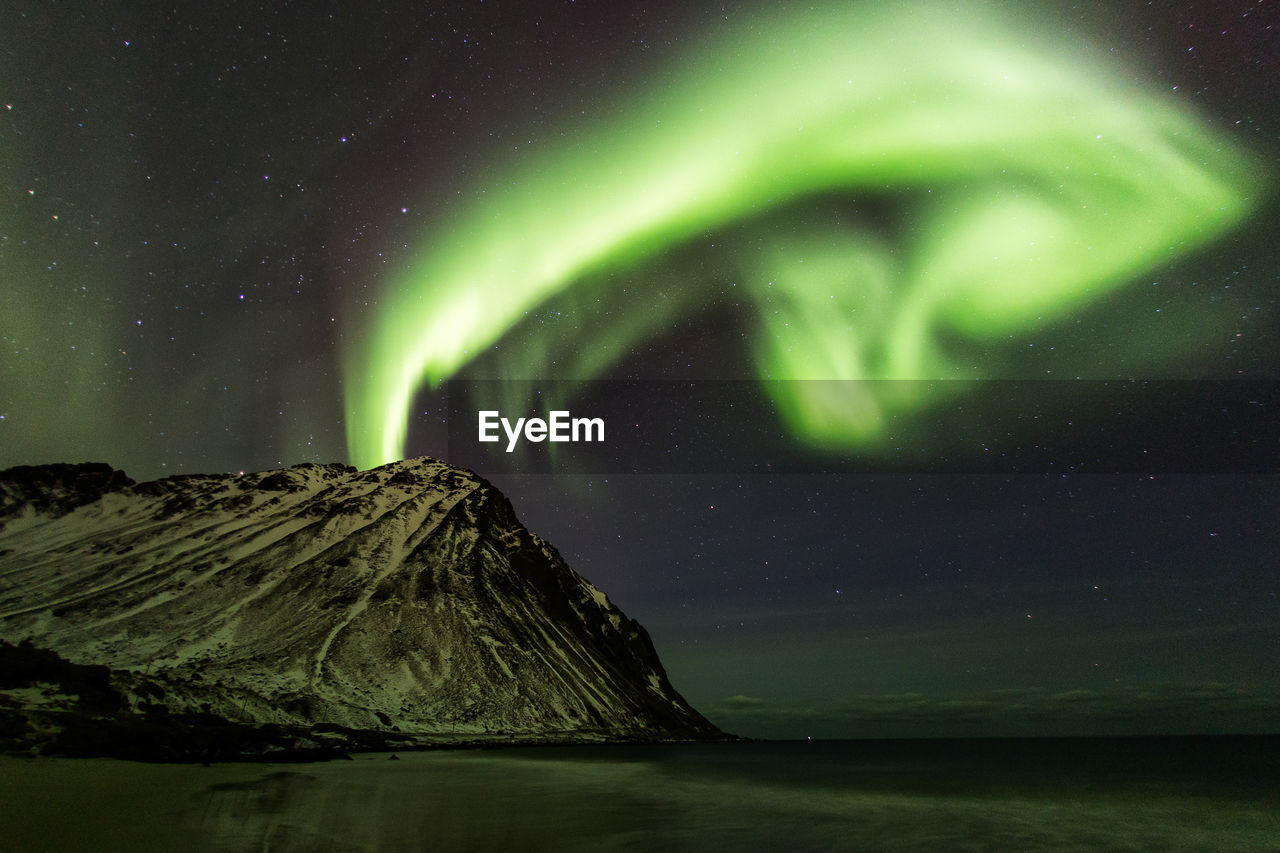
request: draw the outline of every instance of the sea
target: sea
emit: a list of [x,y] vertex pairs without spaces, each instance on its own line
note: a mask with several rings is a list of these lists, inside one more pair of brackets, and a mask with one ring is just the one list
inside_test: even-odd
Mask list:
[[1099,851],[1280,851],[1280,737],[1220,737],[850,741],[781,741],[741,743],[543,747],[362,754],[349,761],[297,764],[162,765],[103,759],[0,758],[0,849],[16,851],[452,851]]

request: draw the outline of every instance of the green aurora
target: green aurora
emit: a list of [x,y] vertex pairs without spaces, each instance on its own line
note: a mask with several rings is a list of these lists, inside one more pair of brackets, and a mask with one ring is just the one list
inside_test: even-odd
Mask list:
[[[829,384],[775,380],[984,378],[982,364],[955,364],[943,355],[942,336],[993,345],[1025,326],[1068,314],[1224,234],[1256,205],[1259,181],[1253,162],[1168,100],[1133,86],[1119,69],[1080,68],[1084,60],[1036,43],[1035,33],[986,16],[921,5],[909,11],[846,7],[763,15],[702,47],[655,82],[646,96],[585,132],[497,166],[422,242],[413,261],[387,284],[367,331],[346,354],[346,428],[351,461],[364,468],[402,457],[415,393],[456,374],[542,304],[600,274],[658,262],[699,236],[739,228],[733,272],[757,308],[751,355],[794,435],[808,442],[852,447],[876,441],[886,417],[924,406],[906,382],[869,386],[864,400],[830,399]],[[795,211],[807,198],[833,194],[891,196],[905,204],[911,224],[890,239],[881,231],[795,217],[787,228],[749,229],[775,211]],[[576,376],[524,377],[595,379],[654,325],[639,318],[599,334],[579,333]]]

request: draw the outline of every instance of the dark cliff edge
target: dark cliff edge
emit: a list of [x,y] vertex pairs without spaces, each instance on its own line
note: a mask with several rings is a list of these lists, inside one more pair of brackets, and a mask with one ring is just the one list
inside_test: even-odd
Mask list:
[[556,550],[521,525],[507,497],[474,473],[423,457],[362,472],[345,465],[308,465],[244,475],[182,475],[139,484],[105,464],[25,466],[0,472],[0,750],[23,755],[112,756],[154,761],[315,760],[353,752],[511,745],[733,740],[695,711],[673,688],[645,630],[567,566]]

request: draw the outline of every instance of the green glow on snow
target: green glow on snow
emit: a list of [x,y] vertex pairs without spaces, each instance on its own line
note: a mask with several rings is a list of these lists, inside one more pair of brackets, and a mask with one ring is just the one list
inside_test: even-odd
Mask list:
[[[892,246],[880,235],[803,223],[738,245],[737,275],[758,306],[753,355],[762,380],[948,378],[953,372],[934,344],[939,333],[992,343],[1044,317],[1058,317],[1217,237],[1249,211],[1255,177],[1241,155],[1174,104],[1132,87],[1117,70],[1085,69],[1080,58],[1029,48],[1035,33],[936,6],[896,12],[842,8],[766,16],[703,49],[625,113],[497,170],[433,232],[380,300],[370,331],[346,362],[348,444],[353,463],[365,468],[402,457],[413,397],[420,387],[450,377],[543,302],[591,275],[652,260],[705,232],[750,222],[818,193],[901,195],[912,223]],[[822,399],[823,383],[770,383],[782,413],[800,439],[851,446],[876,440],[886,414],[922,406],[902,391],[852,403]],[[584,334],[580,348],[618,349]]]

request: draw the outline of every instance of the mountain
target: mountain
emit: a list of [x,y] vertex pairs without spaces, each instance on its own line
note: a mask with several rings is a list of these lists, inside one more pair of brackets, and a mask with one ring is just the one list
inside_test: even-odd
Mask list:
[[347,466],[305,464],[281,470],[241,475],[184,475],[138,484],[104,464],[25,466],[0,472],[0,639],[8,641],[0,660],[18,661],[23,675],[2,676],[9,708],[64,710],[75,684],[108,682],[117,699],[112,715],[207,721],[309,737],[340,732],[381,735],[380,744],[703,739],[723,736],[674,691],[644,629],[566,565],[554,548],[521,526],[508,499],[479,476],[426,457],[361,471]]

